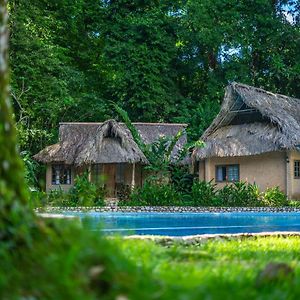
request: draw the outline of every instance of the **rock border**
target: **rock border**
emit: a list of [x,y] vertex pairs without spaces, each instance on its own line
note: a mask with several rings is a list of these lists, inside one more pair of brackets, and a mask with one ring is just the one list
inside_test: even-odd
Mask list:
[[291,232],[285,231],[278,231],[274,232],[270,232],[248,233],[210,234],[205,234],[185,236],[170,236],[148,235],[134,235],[124,236],[123,239],[134,240],[145,240],[152,241],[161,245],[166,246],[176,244],[191,245],[195,245],[207,242],[213,240],[240,240],[252,238],[262,238],[275,237],[279,238],[280,237],[284,238],[295,237],[300,238],[300,232],[295,231]]
[[49,213],[58,212],[115,212],[127,213],[129,212],[138,213],[148,212],[167,213],[189,213],[187,212],[196,213],[213,213],[236,212],[300,212],[300,208],[294,207],[205,207],[171,206],[114,206],[92,207],[53,207],[50,206],[46,207],[35,208],[35,212],[45,212]]

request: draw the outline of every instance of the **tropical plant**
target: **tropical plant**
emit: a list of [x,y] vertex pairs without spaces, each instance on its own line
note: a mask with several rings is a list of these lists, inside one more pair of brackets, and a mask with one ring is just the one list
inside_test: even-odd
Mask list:
[[38,182],[36,175],[37,170],[38,166],[38,163],[32,159],[31,154],[27,151],[22,151],[20,154],[22,159],[24,163],[25,169],[25,178],[28,185],[31,190],[36,190],[36,189]]
[[260,198],[260,193],[257,185],[244,182],[237,182],[225,185],[224,187],[217,192],[217,196],[220,200],[223,206],[227,206],[231,207],[238,206],[242,207],[253,206],[262,206],[263,204]]
[[264,205],[269,206],[277,206],[275,207],[282,206],[288,206],[289,202],[285,193],[280,190],[279,187],[275,187],[271,188],[268,188],[263,194],[263,199]]
[[104,187],[100,186],[97,186],[89,180],[89,175],[87,171],[81,175],[76,176],[74,182],[74,186],[70,189],[69,194],[69,200],[70,206],[96,206],[94,205],[100,206],[104,205],[105,191]]
[[216,196],[216,185],[212,181],[208,182],[204,181],[194,181],[191,192],[191,205],[196,206],[214,206],[218,205],[218,200]]
[[143,140],[135,126],[132,123],[126,111],[116,104],[112,103],[115,110],[119,115],[122,119],[130,131],[135,141],[143,152],[150,163],[145,169],[149,170],[151,174],[151,180],[154,180],[158,182],[163,182],[166,178],[170,177],[171,172],[173,164],[178,164],[184,159],[188,156],[188,152],[192,146],[196,145],[196,143],[190,144],[186,144],[179,152],[176,159],[172,161],[172,153],[176,144],[185,132],[184,130],[179,130],[177,134],[171,137],[167,136],[162,136],[152,143],[147,145],[143,141]]
[[121,107],[115,103],[113,102],[111,102],[111,104],[122,120],[130,131],[134,140],[142,151],[146,156],[147,158],[147,148],[143,140],[135,126],[133,125],[131,120],[129,117],[127,112]]
[[162,206],[181,205],[181,195],[176,191],[172,185],[165,183],[166,184],[161,183],[159,184],[155,182],[151,181],[146,181],[143,186],[135,189],[132,193],[130,197],[129,201],[121,201],[119,205],[139,205],[141,206],[145,205],[150,206]]
[[189,170],[189,166],[187,165],[180,165],[176,164],[171,166],[170,169],[171,176],[170,181],[171,183],[178,192],[184,194],[189,194],[192,189],[193,184],[196,179],[194,174],[191,174]]

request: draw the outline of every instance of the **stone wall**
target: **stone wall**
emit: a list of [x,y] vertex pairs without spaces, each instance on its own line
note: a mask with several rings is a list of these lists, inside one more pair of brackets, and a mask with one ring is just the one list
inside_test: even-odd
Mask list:
[[65,211],[76,212],[145,212],[178,213],[186,213],[190,212],[194,213],[213,212],[211,213],[230,212],[300,212],[300,208],[290,207],[194,207],[172,206],[115,206],[111,206],[97,207],[55,207],[37,208],[36,211],[39,212],[61,212]]

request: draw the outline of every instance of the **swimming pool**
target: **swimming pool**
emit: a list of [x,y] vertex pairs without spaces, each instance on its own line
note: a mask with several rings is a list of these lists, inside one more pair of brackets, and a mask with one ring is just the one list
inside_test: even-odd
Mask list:
[[300,231],[300,212],[295,212],[288,213],[256,212],[213,213],[126,213],[116,212],[112,213],[102,212],[67,212],[63,215],[72,215],[80,217],[84,228],[88,230],[99,231],[109,234],[132,235],[130,234],[149,235],[184,236],[188,235],[207,234],[236,233],[250,233],[280,231]]

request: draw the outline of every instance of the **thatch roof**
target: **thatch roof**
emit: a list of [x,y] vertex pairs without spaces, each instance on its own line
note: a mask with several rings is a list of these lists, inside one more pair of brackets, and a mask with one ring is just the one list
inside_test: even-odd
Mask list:
[[[115,120],[109,120],[103,123],[60,123],[59,134],[59,143],[47,147],[34,156],[35,159],[43,163],[58,162],[62,162],[68,164],[74,164],[78,166],[92,163],[122,163],[126,162],[148,164],[147,159],[134,140],[131,133],[125,124],[116,122]],[[168,136],[173,136],[177,134],[179,130],[186,126],[183,124],[147,123],[133,123],[140,133],[145,143],[151,143],[163,135]],[[173,153],[174,156],[187,140],[185,135],[177,143]]]
[[226,89],[224,100],[220,112],[209,127],[204,133],[201,138],[205,143],[205,147],[201,149],[194,149],[193,156],[194,159],[202,159],[208,157],[218,157],[241,156],[255,155],[268,152],[292,149],[298,149],[300,144],[300,100],[295,98],[269,92],[261,89],[238,83],[231,83]]

